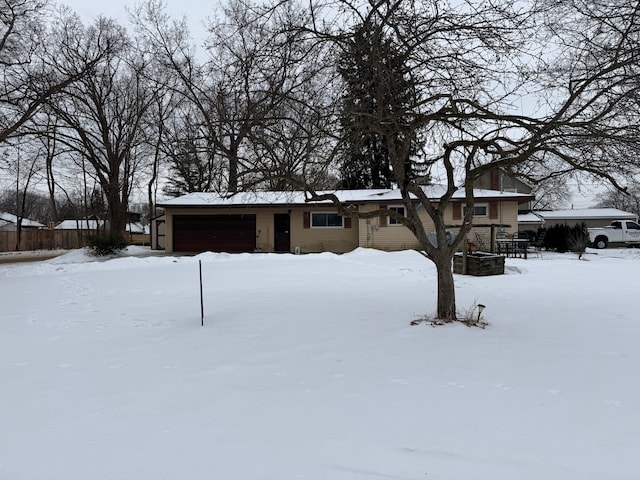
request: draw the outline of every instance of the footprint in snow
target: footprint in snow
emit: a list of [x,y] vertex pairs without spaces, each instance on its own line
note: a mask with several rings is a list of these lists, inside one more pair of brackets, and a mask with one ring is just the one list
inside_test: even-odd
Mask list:
[[410,382],[404,379],[392,379],[391,382],[393,384],[407,385],[411,383]]
[[461,384],[459,384],[455,382],[447,382],[447,385],[454,387],[461,388],[466,388],[466,386]]
[[628,355],[626,353],[616,352],[606,352],[606,355],[609,356],[619,358],[626,358]]
[[509,386],[504,384],[493,384],[494,387],[499,388],[506,391],[512,390],[513,389]]

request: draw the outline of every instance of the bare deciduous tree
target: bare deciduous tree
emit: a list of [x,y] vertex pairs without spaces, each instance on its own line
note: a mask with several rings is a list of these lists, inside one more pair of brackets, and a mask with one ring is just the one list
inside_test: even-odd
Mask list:
[[633,180],[628,183],[625,191],[615,189],[611,189],[605,193],[601,194],[599,197],[598,207],[605,208],[614,208],[633,213],[640,216],[640,182],[637,180]]
[[[196,150],[201,157],[186,156],[200,165],[216,167],[224,160],[223,181],[213,182],[229,192],[264,187],[265,165],[269,159],[277,159],[272,168],[282,170],[285,164],[290,168],[297,162],[293,159],[270,155],[278,149],[280,153],[287,153],[277,143],[283,132],[299,131],[303,103],[292,101],[298,92],[311,89],[314,73],[317,69],[307,45],[298,41],[300,34],[292,30],[284,31],[279,28],[284,17],[289,19],[298,14],[299,10],[283,4],[280,9],[267,9],[255,8],[248,2],[233,0],[226,5],[218,18],[209,24],[209,36],[206,41],[207,57],[201,60],[190,45],[186,25],[180,22],[173,22],[164,14],[161,1],[151,0],[137,10],[135,17],[136,24],[156,53],[180,80],[181,85],[177,88],[189,105],[184,107],[189,113],[189,124],[200,146]],[[258,158],[256,152],[268,154]]]
[[[47,0],[1,0],[0,5],[0,69],[3,81],[0,85],[0,143],[19,134],[21,129],[25,126],[51,96],[57,94],[84,76],[103,58],[111,52],[111,45],[102,38],[94,38],[95,45],[84,57],[82,62],[67,63],[60,56],[61,51],[77,47],[74,32],[78,20],[66,9],[55,15],[48,6]],[[46,21],[50,18],[56,18],[56,23]]]
[[27,201],[34,199],[32,189],[42,178],[39,159],[41,152],[33,142],[20,147],[14,146],[5,149],[1,156],[0,169],[12,176],[14,186],[11,190],[11,195],[6,198],[11,198],[9,211],[14,213],[16,217],[16,238],[15,251],[20,250],[20,246],[22,235],[22,228],[23,220],[28,215],[35,212],[30,207],[35,206],[35,202]]
[[95,38],[106,38],[111,45],[120,45],[113,53],[94,66],[92,70],[52,99],[49,104],[61,124],[57,140],[89,164],[106,198],[107,206],[107,218],[112,236],[122,236],[126,225],[127,209],[135,174],[146,157],[139,152],[144,142],[144,120],[156,96],[155,86],[149,82],[145,72],[150,60],[133,48],[123,28],[111,20],[99,18],[94,25],[87,28],[78,25],[77,41],[80,48],[64,51],[68,63],[83,63]]
[[[637,160],[621,153],[637,148],[639,126],[638,97],[638,64],[640,48],[638,2],[608,2],[575,0],[571,2],[457,2],[451,5],[446,2],[352,1],[346,0],[332,3],[310,2],[310,22],[297,28],[319,43],[329,43],[338,50],[344,49],[353,36],[354,26],[366,25],[392,41],[396,50],[404,57],[407,77],[413,86],[413,97],[399,112],[383,90],[378,88],[375,111],[354,111],[363,132],[375,132],[385,139],[395,183],[400,190],[406,213],[404,217],[383,209],[366,215],[390,215],[413,232],[426,256],[436,264],[438,280],[437,317],[446,320],[456,320],[456,305],[451,260],[472,227],[475,179],[491,168],[509,168],[534,163],[554,172],[586,171],[619,186],[619,178],[637,166]],[[411,141],[421,134],[426,140],[425,166],[435,166],[444,173],[442,193],[435,200],[428,197],[423,188],[409,177],[405,165],[409,158]],[[456,190],[463,189],[467,207],[455,240],[448,243],[445,213]],[[437,247],[431,243],[417,210],[426,211],[435,228]],[[331,198],[343,214],[361,216],[340,206],[335,196],[311,194],[312,199]],[[534,97],[541,108],[519,109],[522,99]],[[610,151],[620,154],[612,158]]]

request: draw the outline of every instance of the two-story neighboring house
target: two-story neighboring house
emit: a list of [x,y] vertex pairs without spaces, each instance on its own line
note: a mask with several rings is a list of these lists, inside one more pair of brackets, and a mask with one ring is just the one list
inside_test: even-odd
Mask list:
[[[518,193],[531,195],[533,190],[532,186],[512,175],[505,170],[499,167],[494,167],[476,180],[475,187],[481,189],[494,190],[504,192]],[[519,213],[529,212],[533,207],[533,200],[519,205],[518,209]]]

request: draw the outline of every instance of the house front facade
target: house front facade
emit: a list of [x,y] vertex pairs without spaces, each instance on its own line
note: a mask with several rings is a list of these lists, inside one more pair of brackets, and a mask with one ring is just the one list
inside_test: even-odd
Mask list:
[[[329,252],[342,253],[361,247],[388,250],[419,249],[419,245],[413,234],[391,217],[382,216],[365,219],[340,216],[331,201],[307,202],[303,192],[244,192],[225,197],[214,193],[193,193],[158,204],[165,209],[164,226],[164,249],[169,252],[197,252],[208,251],[231,252],[287,252],[296,253]],[[508,232],[517,232],[518,203],[530,201],[530,195],[486,190],[476,190],[474,226],[471,239],[484,238],[490,243],[491,232],[498,228]],[[365,213],[385,208],[394,210],[401,215],[405,213],[399,190],[345,190],[333,192],[344,206]],[[465,205],[463,192],[458,191],[446,209],[445,221],[454,233],[461,223]],[[418,209],[427,233],[435,230],[433,223],[424,209]],[[437,186],[429,186],[424,189],[429,198],[438,198],[444,190]]]

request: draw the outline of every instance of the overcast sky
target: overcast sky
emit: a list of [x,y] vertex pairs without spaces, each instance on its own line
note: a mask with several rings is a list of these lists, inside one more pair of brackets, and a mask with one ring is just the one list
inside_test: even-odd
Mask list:
[[[139,0],[53,0],[57,3],[69,6],[85,21],[90,21],[100,15],[116,18],[124,25],[128,25],[128,19],[127,8],[132,10],[136,4],[143,3]],[[203,22],[216,8],[219,3],[215,0],[164,0],[167,11],[170,15],[176,18],[180,18],[185,15],[189,23],[189,28],[193,37],[199,40],[204,38],[204,29]]]

